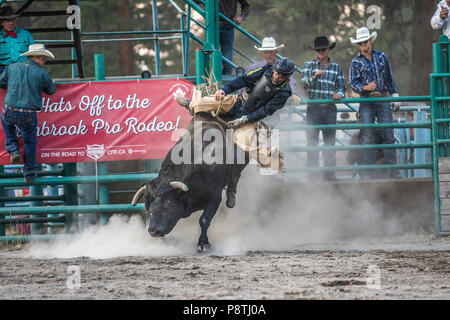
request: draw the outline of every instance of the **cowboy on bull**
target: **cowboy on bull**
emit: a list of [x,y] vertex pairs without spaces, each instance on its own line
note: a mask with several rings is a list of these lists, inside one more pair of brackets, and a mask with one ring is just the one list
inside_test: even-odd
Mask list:
[[[222,116],[229,128],[236,129],[250,123],[255,123],[271,115],[282,108],[283,108],[291,94],[291,88],[289,84],[289,79],[295,70],[295,64],[286,58],[284,58],[273,65],[268,64],[236,78],[221,89],[215,92],[214,99],[218,102],[227,100],[231,101],[229,108]],[[235,198],[237,183],[240,177],[241,169],[235,166],[232,170],[227,188],[227,206],[231,208],[235,206]],[[177,96],[176,100],[180,105],[185,107],[191,112],[198,112],[192,102],[183,96]],[[245,89],[236,96],[230,94],[242,88]]]

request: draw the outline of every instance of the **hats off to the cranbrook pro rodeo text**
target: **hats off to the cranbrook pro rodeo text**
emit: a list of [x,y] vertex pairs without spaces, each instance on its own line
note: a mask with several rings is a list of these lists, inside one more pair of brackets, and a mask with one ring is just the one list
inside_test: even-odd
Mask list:
[[368,28],[367,27],[363,27],[358,29],[357,30],[356,35],[356,39],[350,37],[351,42],[353,43],[357,43],[365,41],[370,39],[371,38],[372,38],[372,42],[373,40],[374,42],[377,37],[377,32],[373,31],[371,35],[370,32]]
[[45,45],[43,44],[32,44],[34,45],[30,45],[29,48],[28,52],[22,54],[19,56],[45,56],[49,57],[54,58],[54,56],[50,51],[45,49]]
[[279,46],[277,46],[274,38],[270,37],[265,37],[262,42],[262,44],[261,48],[259,48],[255,46],[256,49],[260,51],[271,51],[276,50],[282,48],[284,48],[284,44],[282,44]]

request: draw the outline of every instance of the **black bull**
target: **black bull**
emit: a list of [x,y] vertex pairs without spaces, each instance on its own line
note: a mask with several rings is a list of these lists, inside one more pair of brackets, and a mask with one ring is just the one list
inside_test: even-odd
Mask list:
[[[201,234],[198,243],[198,251],[207,251],[210,247],[207,235],[207,231],[212,219],[216,213],[222,200],[222,190],[229,184],[236,186],[242,171],[248,163],[249,155],[245,153],[245,159],[237,158],[238,162],[229,162],[226,155],[227,147],[227,136],[223,125],[207,113],[197,113],[186,129],[190,139],[182,138],[177,143],[167,154],[162,164],[158,177],[153,180],[144,183],[142,188],[135,194],[132,203],[133,207],[144,194],[146,209],[150,217],[148,232],[154,237],[160,237],[169,233],[180,219],[189,217],[193,212],[203,210],[200,220]],[[216,152],[221,153],[223,161],[215,163],[208,161],[194,162],[194,151],[196,147],[200,149],[202,154],[207,153],[216,156]],[[217,144],[213,141],[203,141],[204,133],[213,128],[222,140],[222,144]],[[186,150],[181,148],[180,144],[190,142],[190,154],[187,161],[181,163],[173,162],[175,158],[179,159]],[[201,122],[201,135],[194,133],[194,126],[196,130],[200,120]],[[213,144],[223,146],[221,151],[210,148]],[[237,150],[232,144],[228,144],[228,148],[233,148],[235,155]],[[231,156],[231,160],[236,161],[236,157]]]

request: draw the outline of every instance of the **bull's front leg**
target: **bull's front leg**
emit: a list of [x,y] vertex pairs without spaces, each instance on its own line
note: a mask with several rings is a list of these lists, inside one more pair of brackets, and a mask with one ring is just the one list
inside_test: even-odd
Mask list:
[[208,241],[207,231],[210,225],[212,219],[216,213],[221,202],[222,198],[220,196],[215,199],[211,199],[210,203],[208,205],[204,210],[199,220],[199,222],[201,229],[201,234],[198,242],[197,251],[200,252],[205,252],[209,251],[210,247],[209,240]]

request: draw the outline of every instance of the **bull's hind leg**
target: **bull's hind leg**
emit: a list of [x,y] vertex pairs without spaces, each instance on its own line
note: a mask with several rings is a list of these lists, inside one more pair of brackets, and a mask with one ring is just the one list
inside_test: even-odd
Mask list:
[[204,210],[200,218],[199,222],[201,229],[201,234],[198,242],[197,251],[200,252],[206,252],[210,250],[210,245],[207,234],[207,231],[210,225],[212,219],[216,213],[221,202],[221,196],[211,200],[208,205]]
[[230,167],[229,172],[227,178],[227,200],[226,204],[228,208],[232,208],[235,206],[237,187],[241,174],[243,170],[246,166],[248,164],[235,164]]

